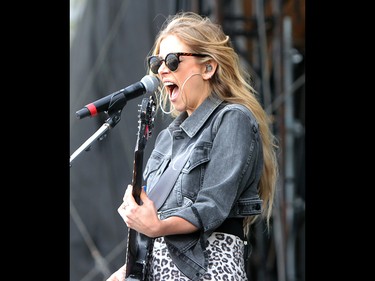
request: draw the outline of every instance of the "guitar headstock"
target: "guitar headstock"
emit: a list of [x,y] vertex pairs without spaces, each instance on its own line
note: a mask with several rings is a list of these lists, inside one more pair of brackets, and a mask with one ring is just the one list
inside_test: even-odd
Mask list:
[[137,145],[136,149],[139,150],[143,150],[149,137],[151,136],[154,125],[154,119],[156,108],[156,104],[152,95],[148,98],[143,98],[138,110],[139,113],[138,118],[139,116],[138,125],[138,134]]

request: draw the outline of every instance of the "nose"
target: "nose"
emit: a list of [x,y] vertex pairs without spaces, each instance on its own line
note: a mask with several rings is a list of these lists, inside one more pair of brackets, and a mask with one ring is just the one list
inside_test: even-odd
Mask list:
[[166,73],[170,71],[168,67],[166,66],[165,61],[162,61],[162,63],[159,68],[158,71],[158,73]]

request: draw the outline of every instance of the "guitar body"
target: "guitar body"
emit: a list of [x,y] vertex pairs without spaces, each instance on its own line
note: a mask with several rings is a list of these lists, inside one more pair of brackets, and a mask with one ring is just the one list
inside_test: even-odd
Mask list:
[[132,229],[129,229],[130,233],[130,237],[134,238],[129,240],[129,244],[130,248],[127,256],[126,271],[126,281],[132,281],[136,280],[141,281],[145,281],[147,274],[147,264],[152,248],[152,239],[142,234],[137,232]]
[[[141,106],[140,104],[139,115],[137,141],[135,151],[132,183],[133,189],[133,196],[137,204],[141,205],[140,194],[143,187],[143,152],[147,141],[150,136],[152,131],[156,106],[152,96],[149,98],[143,98]],[[152,239],[128,227],[128,230],[126,256],[125,262],[126,266],[125,281],[144,281],[147,274],[147,263],[152,247]]]

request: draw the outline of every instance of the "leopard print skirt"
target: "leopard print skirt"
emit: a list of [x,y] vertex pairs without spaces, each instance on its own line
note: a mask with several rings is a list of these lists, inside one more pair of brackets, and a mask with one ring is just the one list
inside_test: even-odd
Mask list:
[[[208,252],[209,260],[208,267],[206,273],[201,277],[200,281],[209,280],[243,281],[247,281],[243,257],[244,251],[244,242],[237,236],[215,231],[208,239],[207,254]],[[176,281],[186,281],[190,280],[178,269],[171,259],[163,238],[159,236],[154,242],[152,256],[149,261],[149,272],[147,280],[150,281],[163,281],[167,280]]]

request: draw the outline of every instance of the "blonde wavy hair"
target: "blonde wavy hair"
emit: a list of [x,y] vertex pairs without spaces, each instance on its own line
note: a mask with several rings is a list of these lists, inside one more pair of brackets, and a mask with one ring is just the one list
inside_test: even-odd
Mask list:
[[[250,75],[241,65],[237,54],[232,46],[230,39],[223,31],[221,26],[212,22],[208,17],[204,17],[192,12],[182,12],[175,15],[172,15],[167,18],[157,36],[152,51],[152,55],[158,55],[161,41],[167,36],[172,35],[177,37],[190,48],[192,53],[207,54],[207,57],[198,58],[203,64],[209,60],[215,60],[218,65],[214,74],[209,81],[213,92],[221,99],[230,103],[243,104],[253,113],[259,124],[263,148],[264,165],[262,174],[260,179],[259,190],[260,198],[263,200],[261,217],[265,218],[268,230],[271,216],[278,174],[278,167],[276,153],[276,140],[270,128],[271,124],[271,120],[261,105],[257,98],[256,92],[250,84]],[[249,216],[244,221],[244,230],[247,235],[250,226],[260,216]],[[175,116],[179,113],[174,111],[169,103],[171,115]],[[169,98],[163,97],[164,107]],[[149,75],[154,75],[150,71]]]

